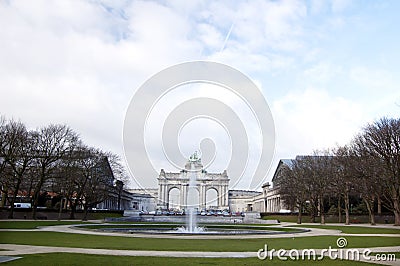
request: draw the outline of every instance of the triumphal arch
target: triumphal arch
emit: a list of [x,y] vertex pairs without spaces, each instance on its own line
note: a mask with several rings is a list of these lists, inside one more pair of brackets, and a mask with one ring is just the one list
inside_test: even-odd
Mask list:
[[[158,178],[159,191],[158,189],[158,208],[169,209],[173,208],[182,210],[187,209],[189,203],[188,200],[188,191],[195,191],[195,198],[197,198],[195,206],[198,210],[209,209],[218,209],[220,210],[229,209],[228,197],[229,183],[229,179],[226,170],[221,173],[208,173],[203,167],[200,156],[199,158],[195,152],[189,159],[184,168],[179,172],[166,172],[162,168]],[[173,205],[171,202],[171,190],[179,190],[179,199]],[[208,195],[213,194],[212,197]]]

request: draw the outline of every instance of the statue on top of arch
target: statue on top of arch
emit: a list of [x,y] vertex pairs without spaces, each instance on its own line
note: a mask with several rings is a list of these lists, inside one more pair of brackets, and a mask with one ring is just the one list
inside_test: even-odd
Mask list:
[[193,164],[196,171],[202,170],[203,168],[202,162],[200,157],[197,151],[195,151],[189,158],[185,166],[185,170],[191,170],[191,165]]
[[200,161],[201,159],[199,156],[197,151],[196,151],[189,157],[189,161],[196,162],[196,161]]

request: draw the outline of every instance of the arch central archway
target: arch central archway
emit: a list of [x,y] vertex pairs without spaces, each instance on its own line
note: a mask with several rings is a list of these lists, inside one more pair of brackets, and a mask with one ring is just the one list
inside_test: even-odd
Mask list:
[[218,204],[218,193],[217,189],[213,188],[209,188],[206,192],[206,203],[205,201],[206,208],[207,210],[212,209],[218,209],[219,205]]
[[199,201],[200,195],[199,190],[196,188],[189,188],[187,194],[187,206],[189,207],[193,207],[198,210],[200,209],[200,199]]
[[168,209],[179,209],[180,207],[180,190],[176,187],[174,187],[170,189],[168,195]]

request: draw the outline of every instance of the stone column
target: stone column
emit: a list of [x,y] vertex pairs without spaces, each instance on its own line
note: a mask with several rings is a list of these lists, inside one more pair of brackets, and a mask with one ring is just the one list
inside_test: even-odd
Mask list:
[[222,209],[223,206],[225,206],[225,195],[224,190],[225,192],[225,187],[226,186],[222,185],[220,187],[221,196],[220,194],[221,200],[221,207],[220,205],[219,209]]
[[224,204],[223,205],[227,207],[229,207],[228,200],[229,194],[228,196],[229,192],[228,186],[227,183],[224,187],[224,198],[223,196],[224,200]]
[[159,205],[163,205],[164,203],[163,204],[164,196],[164,186],[165,185],[161,184],[159,186],[160,195],[159,193]]
[[216,208],[220,209],[222,206],[222,186],[218,186],[218,207]]
[[163,185],[163,204],[161,205],[166,206],[168,203],[168,189],[167,185]]
[[157,205],[161,205],[162,203],[161,204],[163,197],[162,190],[162,186],[159,180],[158,195],[158,200]]
[[201,209],[205,209],[206,207],[206,194],[207,188],[205,184],[201,184],[200,187],[199,195],[200,197],[199,203],[200,201],[200,207]]
[[182,184],[180,186],[180,204],[179,209],[183,209],[185,205],[184,199],[185,197],[185,193],[184,188],[185,190],[185,186],[186,185]]
[[182,192],[183,196],[183,205],[186,211],[187,207],[187,196],[188,186],[189,185],[185,184],[183,186],[183,194]]
[[275,212],[275,200],[273,197],[271,205],[271,212]]

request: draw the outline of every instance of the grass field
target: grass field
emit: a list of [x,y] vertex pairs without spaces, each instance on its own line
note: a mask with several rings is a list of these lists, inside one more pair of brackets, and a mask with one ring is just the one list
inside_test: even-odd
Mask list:
[[296,223],[297,221],[297,216],[295,215],[270,215],[262,217],[262,219],[267,220],[279,220],[281,222],[292,222]]
[[[288,260],[284,262],[277,259],[263,261],[256,258],[180,258],[158,257],[139,257],[117,256],[90,255],[82,254],[54,253],[49,254],[44,254],[26,255],[22,258],[5,264],[6,265],[39,265],[43,266],[52,265],[58,265],[62,266],[73,265],[141,265],[145,266],[150,265],[204,265],[227,265],[231,266],[240,265],[282,265],[283,263],[286,265],[296,265],[303,266],[310,265],[310,261],[296,261]],[[325,258],[323,261],[312,261],[312,265],[323,265],[328,266],[333,265],[337,266],[358,265],[369,265],[366,263],[350,261],[330,260]]]
[[400,228],[396,229],[397,228],[379,228],[356,226],[346,226],[320,225],[296,225],[291,227],[313,228],[328,229],[339,230],[343,232],[343,233],[354,234],[400,234]]
[[88,222],[76,221],[0,221],[0,229],[34,229],[38,227],[39,226],[45,226],[62,225],[79,224],[86,223]]
[[[328,248],[329,246],[336,247],[337,236],[298,237],[292,238],[256,239],[167,239],[106,236],[74,234],[51,232],[0,232],[0,243],[20,244],[65,247],[100,248],[131,250],[165,250],[188,251],[255,251],[261,248],[267,243],[269,247],[277,249],[282,248],[288,249],[295,248],[299,249],[308,248]],[[386,237],[364,237],[352,236],[347,238],[349,248],[355,247],[390,246],[400,245],[400,238]]]

